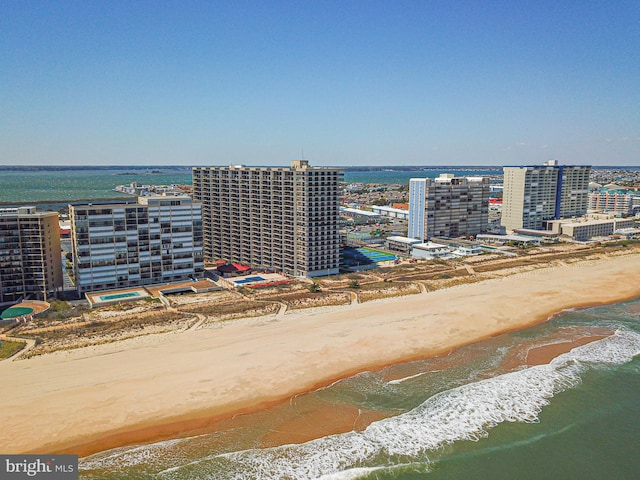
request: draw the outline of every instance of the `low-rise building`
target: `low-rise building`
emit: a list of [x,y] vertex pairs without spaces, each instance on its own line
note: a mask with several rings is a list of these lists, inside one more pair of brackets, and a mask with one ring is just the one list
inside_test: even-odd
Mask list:
[[431,242],[426,242],[424,243],[418,243],[411,246],[411,256],[415,258],[430,259],[452,257],[452,250],[447,246],[442,244]]
[[357,208],[344,207],[340,206],[339,209],[340,215],[351,218],[356,219],[364,219],[368,221],[375,221],[379,220],[381,216],[380,213],[372,211],[359,209]]
[[544,230],[526,229],[516,229],[512,232],[517,235],[533,237],[538,239],[542,243],[558,243],[560,234],[559,232],[549,231]]
[[402,219],[407,221],[409,218],[409,210],[385,206],[371,206],[372,213],[376,213],[382,216]]
[[634,227],[634,218],[596,218],[582,217],[576,219],[558,220],[547,222],[548,226],[552,231],[568,237],[575,241],[581,242],[590,240],[594,238],[598,238],[611,236],[618,230]]
[[478,245],[476,246],[461,246],[455,249],[452,253],[454,256],[461,257],[471,256],[478,255],[484,253],[483,248]]
[[507,245],[511,244],[521,246],[540,245],[540,239],[531,236],[512,234],[503,235],[487,234],[481,234],[477,236],[477,241],[488,244]]
[[411,254],[412,247],[417,244],[421,243],[420,240],[402,236],[388,236],[385,241],[385,247],[388,251],[398,253],[407,256]]

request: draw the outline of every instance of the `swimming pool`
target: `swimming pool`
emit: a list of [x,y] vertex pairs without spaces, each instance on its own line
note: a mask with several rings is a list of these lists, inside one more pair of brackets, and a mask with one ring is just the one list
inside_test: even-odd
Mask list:
[[261,281],[265,281],[266,280],[262,277],[258,276],[251,276],[253,277],[248,277],[236,280],[233,280],[235,284],[243,284],[248,283]]
[[105,302],[122,299],[136,297],[141,297],[144,295],[137,291],[133,292],[129,292],[114,294],[101,295],[97,297],[100,301]]

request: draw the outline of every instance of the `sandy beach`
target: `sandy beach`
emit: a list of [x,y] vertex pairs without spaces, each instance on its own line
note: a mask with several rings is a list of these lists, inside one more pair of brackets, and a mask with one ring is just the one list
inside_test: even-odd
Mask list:
[[640,255],[633,254],[548,268],[437,291],[346,306],[291,311],[280,317],[260,317],[231,321],[214,328],[139,337],[130,340],[41,356],[26,360],[0,362],[0,426],[0,451],[4,453],[49,452],[89,453],[124,444],[169,438],[188,430],[204,428],[214,420],[267,406],[354,373],[412,359],[446,353],[451,349],[502,333],[535,324],[564,309],[609,303],[640,296]]

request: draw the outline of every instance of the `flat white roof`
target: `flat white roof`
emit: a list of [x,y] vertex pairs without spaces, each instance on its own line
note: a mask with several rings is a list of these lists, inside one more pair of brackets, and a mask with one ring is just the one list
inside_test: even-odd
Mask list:
[[418,239],[408,237],[400,236],[390,236],[386,238],[388,239],[387,240],[393,241],[401,243],[411,244],[415,244],[420,243],[420,240]]
[[413,245],[413,248],[416,248],[424,250],[447,249],[449,249],[447,245],[440,244],[432,242],[427,242],[425,243],[421,243]]
[[546,237],[552,237],[559,236],[559,234],[551,231],[541,230],[530,229],[526,229],[522,228],[524,229],[514,229],[514,232],[529,235],[541,236]]
[[510,234],[512,235],[505,235],[483,234],[478,234],[476,238],[479,240],[485,239],[494,240],[515,241],[518,242],[530,242],[535,240],[528,236]]
[[409,212],[408,210],[385,206],[374,206],[370,207],[373,209],[377,209],[383,211],[393,212],[398,213],[408,214]]
[[589,226],[596,225],[613,224],[614,222],[618,222],[623,219],[616,219],[613,218],[609,219],[592,219],[585,221],[570,221],[562,223],[562,227],[570,227]]
[[340,207],[340,211],[345,212],[357,214],[365,216],[372,216],[370,217],[377,216],[375,217],[380,216],[379,214],[369,211],[362,210],[353,208],[344,207]]

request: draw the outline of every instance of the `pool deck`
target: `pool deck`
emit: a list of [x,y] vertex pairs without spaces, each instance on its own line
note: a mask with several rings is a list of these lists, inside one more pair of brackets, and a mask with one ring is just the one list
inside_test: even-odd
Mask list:
[[214,290],[219,288],[215,284],[208,280],[201,280],[194,282],[185,282],[161,285],[147,286],[146,289],[154,298],[158,298],[164,294],[186,291],[191,291],[195,293],[200,293]]
[[[250,287],[253,285],[264,284],[268,284],[274,282],[282,282],[288,280],[288,278],[276,273],[261,273],[257,274],[253,274],[242,277],[238,277],[226,278],[226,280],[234,285],[231,286],[238,287]],[[248,278],[253,278],[255,277],[260,277],[260,280],[257,280],[249,282],[242,282]]]
[[[140,300],[149,297],[158,298],[162,299],[163,295],[173,293],[189,291],[197,293],[205,292],[215,290],[221,288],[208,280],[200,280],[198,281],[192,281],[168,284],[157,285],[153,285],[142,287],[135,287],[124,289],[86,293],[85,296],[92,307],[103,306],[123,302]],[[141,295],[104,300],[99,297],[111,295],[118,295],[134,292],[138,293]]]
[[12,305],[11,307],[7,307],[6,309],[11,308],[30,308],[33,310],[24,316],[28,317],[37,315],[44,312],[50,308],[50,304],[46,302],[42,301],[32,300],[25,300],[18,304]]
[[[84,294],[91,306],[91,307],[104,306],[126,301],[139,300],[149,296],[149,293],[143,288],[137,287],[128,289],[94,292]],[[135,296],[120,298],[115,298],[108,300],[101,299],[100,297],[111,295],[118,295],[128,293],[133,293],[134,291],[140,294]]]

